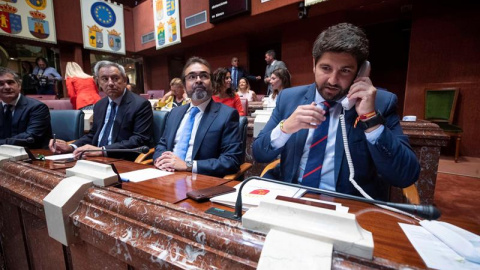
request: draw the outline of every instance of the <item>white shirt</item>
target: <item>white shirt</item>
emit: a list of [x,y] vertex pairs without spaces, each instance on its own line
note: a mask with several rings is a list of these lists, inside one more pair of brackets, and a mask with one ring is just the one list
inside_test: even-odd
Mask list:
[[[192,160],[193,146],[198,128],[205,111],[206,107],[207,107],[211,100],[212,99],[208,99],[208,100],[204,102],[197,106],[199,111],[195,116],[195,118],[190,139],[189,144],[186,155],[185,161],[193,161],[192,172],[197,173],[197,165],[196,161]],[[186,123],[189,117],[191,109],[195,106],[190,102],[190,106],[184,116],[177,130],[174,142],[174,147],[173,152],[176,152],[177,144],[181,138],[181,134]]]

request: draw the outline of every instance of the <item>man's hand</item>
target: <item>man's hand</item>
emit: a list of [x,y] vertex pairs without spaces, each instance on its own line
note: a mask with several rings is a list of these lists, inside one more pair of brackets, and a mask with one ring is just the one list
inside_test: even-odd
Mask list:
[[63,140],[56,139],[56,140],[51,139],[49,142],[49,148],[52,153],[57,154],[65,153],[69,153],[73,151],[73,147],[68,144]]
[[178,157],[174,153],[170,151],[166,151],[159,157],[154,161],[154,164],[158,169],[170,172],[177,171],[186,171],[187,167],[186,162]]
[[75,157],[75,159],[79,159],[83,152],[87,150],[97,150],[99,151],[91,152],[86,152],[82,155],[84,156],[88,156],[92,157],[99,156],[103,156],[103,152],[99,150],[103,149],[102,148],[87,144],[88,145],[85,145],[76,149],[73,153]]
[[270,77],[265,77],[264,80],[264,81],[267,85],[270,81]]
[[375,100],[377,89],[373,86],[371,81],[369,77],[360,77],[355,80],[350,89],[348,93],[347,98],[352,99],[358,98],[355,107],[358,115],[363,115],[371,112],[375,110]]
[[291,134],[303,129],[315,128],[324,121],[326,120],[325,115],[325,111],[317,106],[315,102],[311,102],[313,103],[309,105],[302,105],[297,107],[297,108],[289,118],[285,120],[282,130],[284,133]]
[[256,80],[261,80],[261,76],[256,76]]

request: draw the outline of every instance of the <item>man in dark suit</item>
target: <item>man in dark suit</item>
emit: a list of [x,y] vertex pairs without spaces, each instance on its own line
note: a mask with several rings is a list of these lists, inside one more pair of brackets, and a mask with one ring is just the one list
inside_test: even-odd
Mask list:
[[26,146],[30,148],[47,148],[49,140],[52,136],[49,108],[43,103],[37,100],[26,97],[20,94],[21,88],[21,82],[19,76],[13,71],[6,68],[0,67],[0,97],[1,101],[0,116],[0,145],[7,144]]
[[268,50],[265,54],[265,60],[267,64],[265,71],[264,81],[267,85],[268,86],[267,95],[268,97],[270,95],[272,91],[272,87],[270,83],[270,77],[274,70],[281,68],[287,69],[287,68],[284,62],[279,60],[276,60],[276,54],[274,50]]
[[[281,164],[267,174],[268,177],[284,181],[351,194],[360,195],[359,191],[349,179],[350,173],[344,148],[340,117],[343,109],[339,102],[346,94],[349,99],[356,100],[354,108],[343,112],[345,117],[347,139],[355,172],[354,179],[365,192],[374,198],[387,199],[389,186],[406,187],[415,182],[419,176],[420,168],[416,157],[408,143],[408,138],[403,134],[396,111],[397,99],[394,94],[375,88],[368,76],[356,77],[359,66],[368,58],[368,40],[362,30],[350,24],[344,23],[329,28],[320,34],[314,44],[313,55],[313,70],[316,83],[283,90],[277,98],[277,105],[270,119],[254,143],[253,148],[254,158],[259,162],[271,162],[281,154]],[[325,107],[318,106],[326,101]]]
[[[96,103],[94,107],[94,118],[92,127],[88,134],[85,135],[72,144],[68,144],[62,140],[51,141],[49,146],[51,151],[55,153],[62,153],[73,152],[77,159],[83,153],[87,156],[101,156],[105,154],[101,151],[91,152],[84,152],[85,150],[116,149],[131,149],[143,146],[151,146],[153,115],[151,105],[149,101],[127,90],[126,91],[127,77],[124,69],[122,65],[107,61],[99,61],[94,68],[96,77],[100,86],[107,96]],[[134,153],[119,153],[108,153],[109,157],[123,158],[130,160],[134,160],[138,154]]]
[[191,98],[191,103],[173,109],[168,116],[164,133],[157,146],[153,157],[155,166],[161,170],[172,171],[185,171],[221,177],[238,171],[242,152],[239,130],[239,114],[236,110],[223,104],[214,102],[211,98],[213,92],[211,84],[211,70],[207,61],[197,57],[192,57],[187,62],[182,73],[182,77],[188,97]]
[[249,74],[244,68],[240,67],[239,66],[239,61],[238,57],[233,57],[231,63],[231,67],[227,68],[231,75],[232,81],[232,89],[237,90],[238,88],[238,84],[240,79],[244,77],[248,79],[249,80],[260,80],[262,76],[257,76],[249,75]]

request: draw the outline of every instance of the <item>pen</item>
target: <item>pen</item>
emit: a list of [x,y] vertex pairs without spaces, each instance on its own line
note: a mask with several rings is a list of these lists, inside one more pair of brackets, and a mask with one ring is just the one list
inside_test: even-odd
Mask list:
[[53,146],[55,153],[56,151],[56,134],[53,134]]

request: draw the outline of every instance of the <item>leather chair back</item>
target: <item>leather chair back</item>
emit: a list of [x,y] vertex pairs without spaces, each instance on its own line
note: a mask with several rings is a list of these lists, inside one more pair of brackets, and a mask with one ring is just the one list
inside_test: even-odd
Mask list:
[[154,144],[152,145],[156,146],[159,142],[164,131],[166,122],[166,119],[169,112],[165,111],[153,111],[153,126]]
[[247,136],[248,124],[248,120],[246,116],[240,116],[239,121],[239,130],[242,143],[242,149],[243,147],[242,155],[240,161],[241,163],[245,163],[246,149],[247,142],[246,144]]
[[150,98],[157,99],[161,99],[164,95],[164,90],[148,90],[147,93],[148,94]]
[[77,140],[84,135],[84,112],[80,110],[51,110],[50,113],[51,119],[52,133],[56,135],[56,138],[61,139],[67,141]]
[[242,107],[245,114],[245,115],[249,115],[248,108],[248,100],[245,98],[240,98]]

